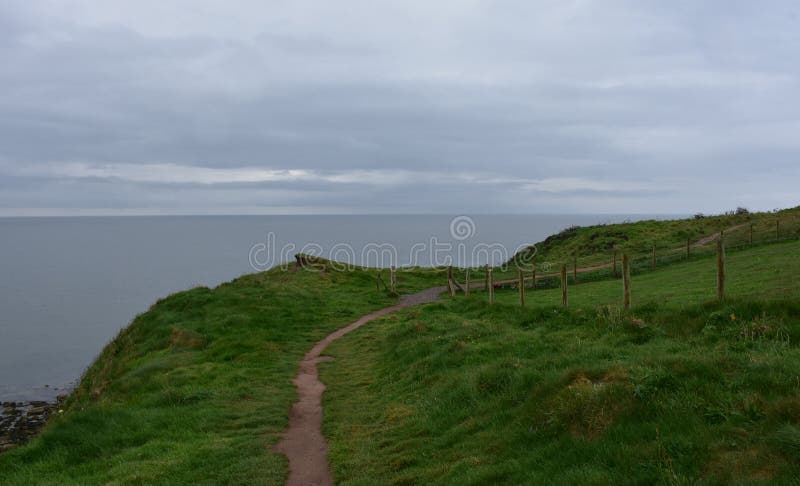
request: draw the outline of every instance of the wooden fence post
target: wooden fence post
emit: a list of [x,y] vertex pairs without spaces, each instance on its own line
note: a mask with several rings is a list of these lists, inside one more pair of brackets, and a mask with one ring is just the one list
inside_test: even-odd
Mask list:
[[631,285],[630,266],[630,262],[629,258],[627,254],[623,253],[622,262],[623,286],[623,307],[625,310],[629,310],[631,305]]
[[494,302],[494,289],[493,272],[492,268],[488,268],[488,281],[489,287],[488,285],[489,293],[489,303],[491,306]]
[[613,265],[612,263],[613,268],[612,272],[613,274],[613,278],[617,278],[617,250],[614,250],[613,255]]
[[578,256],[574,255],[573,260],[573,283],[577,284],[577,257]]
[[392,293],[396,293],[396,269],[393,265],[391,268],[390,266],[390,281],[391,291]]
[[562,264],[561,275],[562,299],[562,304],[564,309],[568,309],[568,292],[567,269],[567,264]]
[[724,238],[717,241],[717,297],[720,302],[724,301],[725,295],[725,290],[726,270],[725,265],[726,263]]
[[449,265],[448,270],[448,286],[450,293],[451,296],[455,296],[456,292],[454,283],[453,282],[453,267]]
[[380,292],[381,274],[381,270],[379,269],[377,270],[376,279],[376,289],[379,293]]
[[686,253],[687,261],[690,257],[691,240],[690,237],[687,237],[686,248]]
[[525,304],[525,292],[524,279],[524,275],[521,269],[518,269],[518,280],[519,294],[520,304],[523,308]]
[[655,270],[656,268],[656,245],[653,245],[652,250],[652,270]]
[[750,224],[749,233],[749,243],[752,247],[753,241],[753,223]]
[[469,298],[470,294],[470,269],[469,267],[465,269],[465,290],[464,290],[466,299],[467,298]]

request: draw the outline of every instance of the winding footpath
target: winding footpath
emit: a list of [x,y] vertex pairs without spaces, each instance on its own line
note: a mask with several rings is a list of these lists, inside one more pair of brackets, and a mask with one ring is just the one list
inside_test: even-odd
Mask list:
[[332,360],[332,358],[320,356],[325,348],[332,342],[375,319],[408,307],[437,301],[441,293],[447,291],[446,287],[435,287],[414,294],[402,296],[398,304],[375,311],[332,333],[314,345],[301,362],[299,372],[293,381],[298,391],[299,399],[291,408],[289,422],[289,427],[273,450],[287,455],[290,472],[286,484],[291,486],[332,485],[333,481],[327,458],[328,447],[321,430],[322,420],[322,407],[321,398],[326,386],[319,380],[317,363]]
[[[286,484],[290,486],[333,485],[331,470],[327,459],[328,445],[322,433],[322,395],[326,386],[319,380],[317,363],[331,361],[330,357],[322,356],[322,352],[332,342],[375,319],[405,308],[437,301],[442,293],[448,290],[445,286],[430,288],[414,294],[401,296],[399,303],[370,313],[345,327],[339,329],[315,344],[313,348],[306,354],[301,362],[299,371],[293,382],[297,388],[299,399],[291,408],[289,426],[273,450],[287,455],[290,472]],[[701,246],[714,240],[719,235],[716,233],[690,244],[692,247]],[[578,273],[591,271],[611,266],[611,263],[577,268]],[[495,285],[501,284],[515,283],[518,279],[496,280]],[[472,282],[470,288],[483,288],[483,282]],[[746,225],[746,224],[729,227],[726,231],[730,232]],[[550,275],[539,275],[538,278]]]

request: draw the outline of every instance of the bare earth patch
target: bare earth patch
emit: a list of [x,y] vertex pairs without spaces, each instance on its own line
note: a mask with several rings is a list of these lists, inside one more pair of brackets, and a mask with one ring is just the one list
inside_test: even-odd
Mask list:
[[437,287],[414,294],[401,297],[400,303],[374,312],[362,317],[353,323],[332,333],[316,344],[305,356],[300,365],[300,369],[294,381],[300,399],[291,408],[289,427],[273,450],[285,454],[289,461],[290,472],[286,484],[299,486],[318,485],[333,485],[333,480],[327,458],[328,446],[322,433],[321,428],[323,411],[321,401],[325,386],[319,379],[317,367],[317,363],[333,359],[321,356],[325,348],[335,340],[375,319],[408,307],[436,301],[445,288]]

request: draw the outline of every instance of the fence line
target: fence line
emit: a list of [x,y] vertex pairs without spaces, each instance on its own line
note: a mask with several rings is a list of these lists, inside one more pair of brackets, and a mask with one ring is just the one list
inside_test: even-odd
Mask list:
[[623,306],[625,310],[629,310],[631,305],[631,281],[630,264],[630,260],[627,254],[623,254],[622,264],[623,284]]
[[490,266],[487,270],[488,281],[489,303],[490,305],[494,303],[494,296],[495,292],[494,290],[493,271],[491,267]]
[[726,277],[725,258],[725,242],[724,238],[720,238],[717,242],[717,295],[720,302],[724,301],[725,295],[725,281]]
[[[671,249],[668,254],[659,256],[656,245],[652,245],[652,255],[633,258],[626,252],[622,253],[623,305],[627,310],[631,304],[631,276],[655,270],[661,265],[682,261],[690,261],[699,260],[717,253],[717,297],[721,302],[725,297],[725,282],[726,278],[725,265],[727,252],[731,251],[735,252],[769,244],[800,239],[800,232],[780,238],[780,220],[775,224],[775,238],[767,238],[756,241],[754,237],[754,224],[750,223],[745,244],[727,246],[728,238],[722,229],[714,239],[703,238],[704,243],[699,245],[688,238],[685,249]],[[525,306],[525,281],[530,279],[532,290],[538,287],[562,287],[562,306],[568,308],[568,271],[566,262],[561,265],[560,273],[542,274],[537,275],[537,266],[533,262],[530,277],[526,277],[521,268],[517,268],[517,278],[495,281],[493,268],[488,265],[484,265],[484,289],[488,290],[490,304],[494,303],[495,287],[505,285],[518,286],[520,306]],[[595,265],[580,272],[577,263],[577,256],[573,254],[572,269],[572,283],[578,283],[578,273],[581,273],[581,282],[604,280],[610,277],[617,278],[618,248],[611,250],[611,261],[607,264]],[[451,265],[447,270],[447,287],[453,297],[459,289],[469,297],[472,285],[470,268],[461,269],[464,273],[466,282],[463,287],[456,279]],[[378,271],[378,290],[382,284],[387,288]],[[395,290],[394,269],[392,269],[392,289]]]

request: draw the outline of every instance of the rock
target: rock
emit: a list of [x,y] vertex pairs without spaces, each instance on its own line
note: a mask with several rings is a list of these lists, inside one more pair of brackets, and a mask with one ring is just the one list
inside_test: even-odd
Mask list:
[[14,402],[3,402],[0,411],[0,453],[18,445],[26,442],[36,435],[46,424],[49,417],[59,409],[65,398],[59,397],[55,403],[50,403],[42,401],[34,401],[26,403]]

